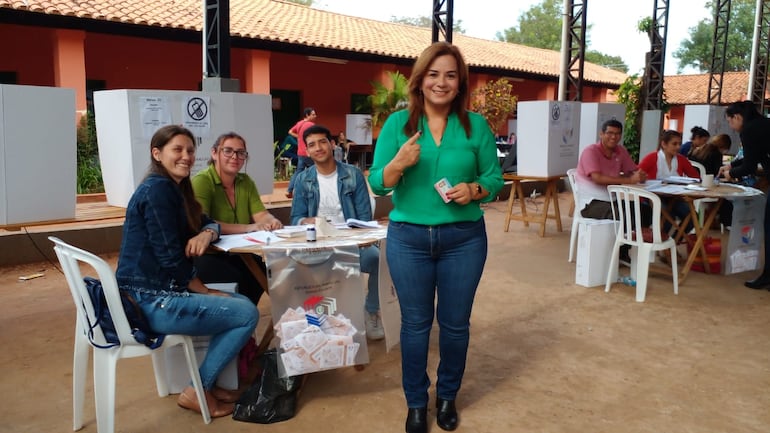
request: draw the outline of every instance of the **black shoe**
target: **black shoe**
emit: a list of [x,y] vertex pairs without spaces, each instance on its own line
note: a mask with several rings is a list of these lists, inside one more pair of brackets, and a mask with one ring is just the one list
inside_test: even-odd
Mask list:
[[420,408],[409,408],[405,426],[406,433],[427,433],[427,407],[422,407]]
[[744,285],[749,288],[757,290],[764,289],[770,289],[770,277],[763,274],[756,278],[756,279],[745,282]]
[[437,423],[440,428],[446,431],[452,431],[456,429],[458,425],[458,415],[456,409],[454,400],[445,400],[438,397],[436,401],[437,413]]

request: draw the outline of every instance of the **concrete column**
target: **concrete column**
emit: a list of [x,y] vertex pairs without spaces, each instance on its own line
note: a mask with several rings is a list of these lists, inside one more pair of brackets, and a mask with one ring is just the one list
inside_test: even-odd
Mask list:
[[53,60],[55,87],[71,88],[75,90],[76,99],[77,121],[87,108],[86,99],[86,75],[85,52],[84,42],[86,35],[85,31],[58,29],[52,33],[53,37]]
[[244,89],[246,93],[266,94],[270,94],[270,52],[259,50],[248,50],[246,55]]

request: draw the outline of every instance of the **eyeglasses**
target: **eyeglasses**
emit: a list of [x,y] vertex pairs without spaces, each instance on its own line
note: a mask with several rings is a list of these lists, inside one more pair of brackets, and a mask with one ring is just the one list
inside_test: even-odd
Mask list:
[[224,147],[220,149],[222,154],[227,158],[230,158],[235,154],[239,160],[245,160],[247,159],[249,155],[247,151],[243,150],[236,150],[232,148],[228,147]]

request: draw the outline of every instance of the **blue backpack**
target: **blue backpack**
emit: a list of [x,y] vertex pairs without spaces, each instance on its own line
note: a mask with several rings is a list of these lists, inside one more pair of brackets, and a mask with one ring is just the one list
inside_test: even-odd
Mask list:
[[[121,345],[112,320],[100,280],[89,277],[83,278],[94,308],[95,320],[93,324],[87,319],[89,325],[88,338],[93,346],[105,349]],[[133,335],[137,342],[143,344],[151,349],[155,349],[162,345],[165,335],[157,333],[151,329],[144,315],[135,300],[129,295],[121,291],[121,300]],[[109,345],[105,346],[96,343],[93,338],[93,330],[98,324],[101,328],[104,336]]]

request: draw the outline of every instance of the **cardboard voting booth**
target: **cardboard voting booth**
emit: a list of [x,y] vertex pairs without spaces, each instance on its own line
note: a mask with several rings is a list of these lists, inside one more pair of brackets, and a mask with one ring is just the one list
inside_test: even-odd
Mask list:
[[546,101],[525,101],[518,103],[517,144],[518,174],[525,176],[534,176],[543,177],[564,175],[568,169],[576,167],[578,162],[578,157],[580,122],[580,102]]
[[351,140],[357,144],[372,144],[372,117],[368,114],[346,114],[345,118],[346,122],[345,134],[347,139]]
[[233,131],[244,137],[250,156],[243,169],[256,183],[261,194],[271,193],[273,186],[273,135],[271,99],[269,95],[237,93],[213,93],[185,91],[151,90],[122,90],[95,91],[94,98],[98,143],[105,190],[108,203],[113,206],[126,207],[131,196],[146,174],[150,163],[150,141],[152,136],[160,127],[171,124],[181,125],[191,130],[197,140],[196,161],[192,171],[193,175],[206,167],[211,147],[219,135]]
[[[611,258],[612,247],[616,239],[617,227],[617,222],[613,220],[582,219],[578,226],[578,244],[576,264],[576,284],[587,287],[602,286],[606,284],[607,274]],[[617,280],[617,269],[613,278]]]
[[77,184],[76,179],[76,116],[75,93],[73,89],[34,86],[0,85],[0,168],[0,225],[7,225],[65,219],[75,218]]
[[599,142],[599,134],[601,131],[602,124],[609,120],[617,120],[625,125],[625,108],[622,104],[612,103],[582,103],[580,113],[580,125],[579,154],[587,147],[598,142]]

